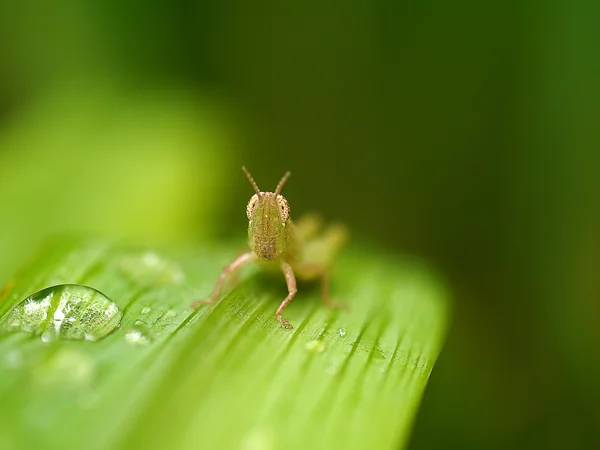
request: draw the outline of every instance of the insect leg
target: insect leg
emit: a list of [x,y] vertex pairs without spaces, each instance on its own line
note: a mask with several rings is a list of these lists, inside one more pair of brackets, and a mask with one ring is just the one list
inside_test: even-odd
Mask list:
[[287,329],[294,328],[287,320],[282,317],[282,312],[295,296],[297,291],[296,284],[296,280],[293,269],[291,265],[285,261],[281,261],[281,268],[283,272],[285,277],[288,290],[288,295],[282,302],[278,308],[275,314],[278,321]]
[[191,304],[192,309],[196,309],[202,304],[209,304],[214,302],[217,300],[224,282],[227,276],[231,274],[241,267],[251,262],[254,262],[257,258],[256,254],[249,252],[240,256],[222,270],[218,281],[210,298],[209,299],[196,301]]
[[314,238],[320,230],[322,225],[322,221],[320,217],[316,214],[309,214],[302,216],[299,220],[294,222],[296,233],[298,238],[302,241],[307,241]]
[[322,301],[325,306],[332,309],[348,309],[348,305],[344,302],[335,302],[330,299],[330,291],[329,270],[324,266],[317,263],[304,263],[298,267],[298,275],[300,279],[312,280],[318,277],[321,283],[321,291]]
[[[227,286],[235,287],[239,282],[240,276],[240,271],[236,270],[230,274],[229,278],[227,281]],[[246,252],[244,249],[236,254],[236,259],[245,254]]]

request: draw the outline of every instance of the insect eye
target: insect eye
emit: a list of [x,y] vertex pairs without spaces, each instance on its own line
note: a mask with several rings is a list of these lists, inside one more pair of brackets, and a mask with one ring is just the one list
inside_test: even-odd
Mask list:
[[277,198],[277,202],[279,206],[281,214],[282,219],[283,221],[287,221],[289,219],[290,215],[290,209],[289,205],[287,201],[282,195],[278,195]]
[[249,220],[251,219],[255,208],[258,201],[258,195],[254,194],[249,201],[248,205],[247,206],[247,216]]

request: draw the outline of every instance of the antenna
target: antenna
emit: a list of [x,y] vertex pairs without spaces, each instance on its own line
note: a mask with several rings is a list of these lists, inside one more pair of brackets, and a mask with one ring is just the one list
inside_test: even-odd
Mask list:
[[282,189],[285,183],[291,174],[291,172],[289,171],[287,171],[279,182],[276,189],[275,193],[275,197],[278,197],[276,196],[280,195]]
[[261,192],[252,176],[245,167],[246,166],[242,166],[242,169],[246,175],[250,183],[251,184],[258,195],[259,197],[261,196]]

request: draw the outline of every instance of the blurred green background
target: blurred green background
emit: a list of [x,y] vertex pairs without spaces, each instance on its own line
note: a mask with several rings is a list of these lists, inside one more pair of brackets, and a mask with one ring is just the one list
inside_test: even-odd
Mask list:
[[348,224],[355,239],[375,241],[393,251],[414,253],[431,260],[449,278],[456,300],[452,333],[432,376],[415,428],[410,449],[593,448],[599,419],[600,277],[600,207],[600,83],[600,3],[592,1],[405,2],[397,1],[266,2],[104,1],[79,0],[49,1],[0,2],[0,200],[4,214],[0,223],[0,278],[5,281],[43,237],[52,233],[83,232],[127,237],[145,242],[180,242],[238,237],[245,232],[245,202],[252,192],[239,167],[245,163],[263,189],[271,190],[287,168],[294,174],[284,191],[296,215],[313,209]]

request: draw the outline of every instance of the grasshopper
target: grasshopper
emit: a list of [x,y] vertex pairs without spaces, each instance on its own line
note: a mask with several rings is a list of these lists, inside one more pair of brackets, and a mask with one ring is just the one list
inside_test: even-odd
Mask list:
[[248,229],[248,240],[250,251],[244,253],[224,268],[210,298],[192,303],[192,307],[196,308],[202,304],[210,304],[217,300],[226,279],[240,268],[250,263],[258,263],[268,270],[278,269],[283,272],[287,285],[288,293],[275,312],[276,319],[287,329],[293,328],[289,321],[282,316],[283,311],[296,295],[297,291],[296,277],[303,281],[320,279],[322,300],[327,307],[345,306],[334,304],[330,298],[328,267],[346,239],[346,229],[340,225],[331,226],[319,236],[321,225],[319,218],[314,215],[306,216],[296,224],[291,221],[289,203],[281,194],[282,189],[291,174],[288,170],[281,179],[274,192],[262,192],[250,173],[243,166],[242,168],[255,192],[248,202],[246,211],[249,222]]

